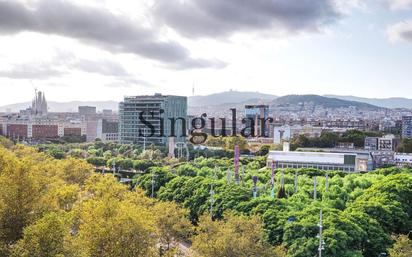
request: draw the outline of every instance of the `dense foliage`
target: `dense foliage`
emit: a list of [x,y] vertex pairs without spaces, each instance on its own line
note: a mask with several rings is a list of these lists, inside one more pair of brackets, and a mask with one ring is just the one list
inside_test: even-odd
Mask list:
[[341,134],[340,133],[328,132],[323,132],[319,138],[309,138],[304,135],[301,135],[294,138],[291,143],[291,147],[294,149],[301,147],[311,147],[328,148],[335,147],[339,143],[353,143],[355,147],[364,147],[364,142],[366,137],[380,137],[384,134],[380,132],[369,131],[349,130]]
[[[156,192],[157,197],[165,201],[175,201],[190,211],[190,218],[195,225],[203,215],[211,212],[215,219],[224,218],[227,211],[231,211],[239,215],[255,215],[263,219],[267,241],[274,246],[285,246],[288,252],[288,256],[311,257],[316,254],[318,245],[317,237],[320,208],[324,214],[325,256],[376,256],[387,251],[394,244],[390,234],[406,234],[412,229],[412,170],[394,168],[378,170],[367,174],[344,174],[336,172],[328,172],[328,190],[325,184],[325,172],[311,169],[291,170],[284,170],[284,198],[270,197],[270,170],[262,167],[262,162],[255,160],[243,160],[245,171],[241,173],[240,185],[236,185],[233,180],[233,173],[229,180],[227,170],[232,168],[231,160],[199,158],[193,163],[181,166],[186,172],[176,172],[176,176],[169,181]],[[258,176],[258,198],[252,198],[252,176]],[[276,175],[276,192],[280,191],[281,172],[277,170]],[[317,176],[317,199],[313,200],[313,179]],[[211,210],[210,193],[212,184],[214,192],[214,203]],[[298,175],[298,187],[295,193],[294,182],[296,171]]]
[[[175,203],[147,198],[139,188],[132,190],[117,181],[113,175],[95,173],[93,166],[84,161],[71,157],[67,157],[61,160],[20,145],[15,146],[8,141],[0,137],[0,256],[54,257],[59,256],[92,256],[113,257],[122,256],[129,257],[173,256],[185,254],[192,256],[203,256],[201,246],[188,249],[183,245],[196,235],[196,240],[205,241],[206,234],[195,230],[189,219],[189,211]],[[255,242],[251,236],[244,244],[251,246],[250,251],[276,256],[274,250],[266,241]],[[151,167],[150,172],[161,174],[165,173],[164,183],[173,179],[177,175],[170,174],[167,168]],[[257,216],[253,222],[259,226],[257,233],[264,234],[263,225]],[[225,240],[232,235],[224,231],[217,238]],[[225,223],[236,221],[236,217],[228,217]],[[219,251],[227,246],[223,244],[215,247]],[[233,252],[228,251],[225,256],[235,256]]]
[[[313,257],[317,254],[319,211],[323,211],[323,238],[325,242],[324,256],[344,257],[355,256],[375,257],[385,253],[400,257],[406,251],[410,251],[410,242],[406,236],[412,229],[412,173],[410,169],[387,168],[364,174],[349,174],[308,169],[275,171],[275,193],[273,198],[271,191],[271,170],[265,167],[266,157],[241,158],[240,177],[239,182],[235,184],[233,170],[233,157],[199,157],[190,162],[164,158],[162,150],[153,148],[144,151],[134,146],[109,145],[97,142],[84,148],[80,145],[62,145],[63,156],[55,156],[51,150],[55,145],[38,147],[41,153],[34,149],[13,144],[0,137],[0,256],[173,256],[180,252],[187,253],[188,249],[182,245],[190,246],[191,255],[204,257],[255,256]],[[133,180],[133,190],[116,181],[111,174],[94,174],[94,166],[113,164],[142,171]],[[257,177],[257,197],[253,197],[253,177]],[[316,200],[313,188],[315,176],[317,183]],[[267,151],[267,147],[262,147],[261,156]],[[328,174],[328,187],[325,183]]]

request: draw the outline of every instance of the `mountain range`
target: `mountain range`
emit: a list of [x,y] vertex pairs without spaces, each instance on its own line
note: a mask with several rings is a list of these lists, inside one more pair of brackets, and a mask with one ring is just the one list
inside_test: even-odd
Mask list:
[[[405,108],[412,109],[412,99],[402,98],[388,98],[384,99],[366,98],[351,96],[327,95],[323,96],[317,95],[289,95],[280,97],[275,95],[253,92],[226,91],[226,92],[217,93],[203,96],[192,96],[188,97],[188,103],[189,109],[194,108],[198,109],[203,107],[220,106],[229,106],[238,107],[247,104],[266,104],[274,106],[312,102],[317,105],[321,105],[328,108],[334,108],[354,106],[360,108],[368,109],[389,108]],[[96,106],[98,110],[109,109],[118,110],[118,103],[114,101],[86,101],[58,102],[48,101],[49,110],[53,112],[76,112],[79,105]],[[0,106],[0,112],[4,112],[9,109],[14,112],[25,109],[31,105],[31,102],[26,102],[2,106]]]
[[310,103],[327,108],[335,109],[337,108],[341,108],[356,107],[360,109],[366,109],[373,110],[383,108],[383,107],[378,106],[362,102],[345,100],[340,99],[336,98],[322,96],[316,95],[288,95],[286,96],[278,97],[272,101],[272,106],[277,106],[298,105],[302,104]]
[[398,97],[379,99],[381,98],[365,98],[353,96],[349,96],[329,95],[324,95],[327,97],[331,97],[340,99],[345,100],[361,102],[370,104],[382,107],[394,109],[395,108],[405,108],[412,109],[412,99]]
[[269,102],[278,97],[273,95],[256,92],[247,92],[233,91],[229,91],[202,96],[194,96],[188,97],[188,105],[194,107],[199,107],[213,105],[231,104],[235,104],[249,102],[254,101],[252,102],[258,101]]

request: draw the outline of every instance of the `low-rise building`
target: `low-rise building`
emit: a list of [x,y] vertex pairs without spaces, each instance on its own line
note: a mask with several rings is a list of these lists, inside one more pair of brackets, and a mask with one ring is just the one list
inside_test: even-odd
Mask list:
[[412,165],[412,154],[410,153],[395,153],[394,159],[395,163],[398,167],[411,167]]
[[390,135],[386,135],[381,138],[378,139],[378,150],[383,151],[394,151],[398,145],[399,144],[399,140],[393,135],[389,134]]
[[113,142],[117,142],[119,139],[119,132],[118,134],[119,128],[119,124],[117,120],[98,119],[97,124],[97,138],[101,139],[104,143],[109,141]]
[[345,152],[341,153],[323,152],[310,152],[288,151],[270,151],[267,160],[267,164],[270,166],[272,162],[276,162],[276,166],[280,168],[313,168],[323,170],[353,172],[363,172],[372,170],[373,166],[372,160],[370,155],[366,153],[355,153]]
[[380,138],[376,137],[366,137],[364,142],[364,146],[365,150],[369,150],[373,151],[374,150],[378,150],[378,139]]
[[2,129],[2,134],[7,137],[21,140],[30,139],[41,139],[54,138],[66,136],[81,136],[86,135],[86,127],[84,122],[78,121],[70,121],[54,119],[49,119],[44,117],[30,118],[26,118],[10,117],[10,118],[3,120],[1,125]]
[[97,111],[97,108],[93,106],[78,106],[78,111],[79,115],[83,116],[87,116],[96,115]]

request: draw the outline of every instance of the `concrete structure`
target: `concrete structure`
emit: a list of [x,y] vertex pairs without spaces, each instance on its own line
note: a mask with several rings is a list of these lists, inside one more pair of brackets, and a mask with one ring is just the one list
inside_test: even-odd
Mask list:
[[80,127],[64,127],[63,130],[63,135],[66,136],[81,136],[82,134],[82,128]]
[[391,134],[387,134],[380,138],[376,137],[366,137],[364,143],[364,148],[365,150],[374,151],[395,151],[400,141],[397,137]]
[[364,143],[364,149],[367,150],[372,150],[370,151],[378,150],[378,139],[380,138],[376,137],[366,137]]
[[395,162],[394,163],[394,158],[395,152],[393,151],[383,150],[385,151],[374,150],[376,151],[372,151],[371,153],[373,160],[373,165],[374,169],[384,167],[389,165],[393,165]]
[[[155,95],[135,96],[125,97],[123,102],[119,103],[119,139],[120,143],[154,144],[159,145],[167,145],[169,136],[176,136],[175,142],[184,142],[186,133],[187,109],[187,97],[156,94]],[[146,123],[150,123],[151,127],[144,123],[140,118],[143,118]]]
[[412,165],[412,154],[408,153],[395,153],[394,159],[395,163],[398,167],[411,167]]
[[98,138],[97,132],[98,130],[98,120],[94,117],[92,118],[86,118],[86,120],[84,121],[86,125],[86,140],[87,142],[91,142]]
[[378,150],[381,151],[395,151],[397,146],[398,146],[399,141],[394,135],[388,134],[390,135],[386,135],[381,138],[378,138]]
[[3,120],[0,125],[2,127],[1,129],[4,135],[11,138],[20,139],[41,139],[54,138],[66,136],[82,136],[86,134],[86,130],[84,122],[74,121],[68,121],[49,119],[43,117],[33,118],[17,118],[13,117],[13,118]]
[[59,136],[58,133],[58,125],[56,124],[50,125],[36,124],[32,124],[31,132],[32,134],[32,138],[42,139],[47,138],[56,138]]
[[402,138],[412,138],[412,116],[403,116],[402,119]]
[[103,109],[102,112],[102,114],[107,116],[108,115],[113,115],[113,110],[109,109]]
[[372,169],[372,161],[369,154],[353,153],[311,152],[302,152],[294,151],[296,152],[278,151],[270,151],[267,160],[267,165],[270,166],[272,161],[276,162],[277,167],[282,168],[313,168],[321,170],[329,170],[351,172],[368,171]]
[[97,122],[97,138],[101,139],[104,142],[109,142],[109,141],[113,142],[117,142],[119,138],[119,134],[118,133],[119,129],[119,125],[118,121],[103,119],[99,119]]
[[7,123],[3,125],[5,129],[4,132],[5,135],[12,138],[25,139],[31,136],[28,135],[31,135],[31,128],[29,132],[29,126],[26,124],[9,124]]
[[96,107],[92,106],[78,106],[78,111],[79,115],[84,116],[96,115],[97,111],[96,113]]
[[[270,122],[269,121],[263,122],[261,121],[268,119],[269,117],[269,106],[267,105],[246,105],[245,108],[245,118],[248,119],[247,123],[244,125],[249,127],[253,124],[251,124],[251,120],[253,120],[254,128],[254,134],[259,137],[269,137],[270,132],[269,131],[269,126]],[[249,134],[252,132],[249,130],[248,130],[244,132]],[[264,134],[262,134],[262,129],[264,129]]]
[[355,146],[353,142],[338,142],[336,146],[336,148],[341,149],[355,149]]

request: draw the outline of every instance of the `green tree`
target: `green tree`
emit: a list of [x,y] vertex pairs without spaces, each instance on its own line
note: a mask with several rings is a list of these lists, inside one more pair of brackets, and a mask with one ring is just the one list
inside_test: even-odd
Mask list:
[[13,248],[12,256],[25,257],[46,257],[65,256],[69,256],[70,249],[65,248],[70,244],[66,241],[70,240],[70,222],[68,215],[53,213],[49,213],[37,221],[32,225],[29,226],[24,229],[23,238],[19,240]]
[[226,150],[232,150],[232,152],[237,144],[238,146],[241,151],[248,150],[248,145],[247,141],[244,137],[240,136],[227,136],[229,137],[224,137],[223,139],[225,143],[225,146],[224,146]]
[[256,155],[260,156],[264,156],[268,154],[271,146],[269,145],[262,145],[258,151],[257,150]]
[[412,139],[409,139],[406,138],[402,139],[401,143],[398,147],[397,150],[398,152],[407,153],[412,153]]
[[394,237],[395,241],[395,243],[391,249],[389,251],[390,257],[408,257],[412,256],[412,240],[409,239],[407,235],[399,235]]
[[142,175],[138,176],[136,180],[136,185],[141,188],[145,191],[147,196],[150,196],[152,192],[152,182],[153,184],[154,196],[158,196],[157,195],[158,190],[171,180],[176,177],[176,176],[169,171],[166,167],[162,168],[158,167],[151,167],[149,173]]
[[156,240],[152,236],[155,231],[154,226],[153,215],[145,209],[139,206],[123,201],[119,201],[115,199],[98,199],[91,200],[83,204],[78,217],[79,221],[78,234],[76,238],[76,245],[88,256],[99,256],[103,257],[124,256],[132,257],[149,256],[155,256],[155,248]]
[[169,250],[173,247],[175,247],[181,242],[189,241],[188,240],[191,235],[193,231],[193,227],[191,223],[188,218],[188,211],[179,207],[176,203],[170,202],[157,202],[153,208],[153,212],[156,213],[155,218],[156,226],[159,238],[161,243],[165,246],[166,250]]
[[177,174],[180,176],[187,176],[194,177],[198,174],[199,170],[195,167],[190,164],[186,164],[179,166],[177,169]]
[[250,257],[255,257],[276,256],[274,250],[270,245],[266,243],[264,230],[261,222],[259,218],[255,216],[249,217],[227,213],[225,216],[224,220],[211,221],[209,216],[202,216],[200,220],[196,235],[192,238],[194,252],[199,256],[206,257],[225,257],[229,256]]

